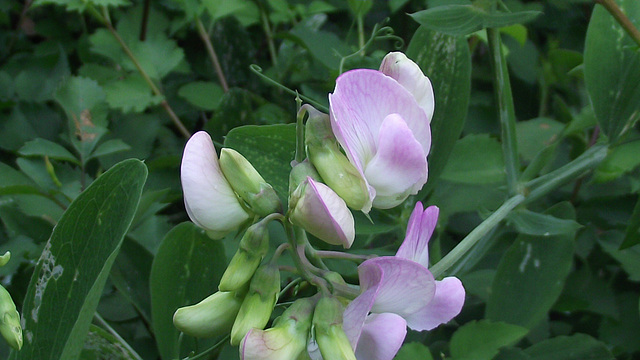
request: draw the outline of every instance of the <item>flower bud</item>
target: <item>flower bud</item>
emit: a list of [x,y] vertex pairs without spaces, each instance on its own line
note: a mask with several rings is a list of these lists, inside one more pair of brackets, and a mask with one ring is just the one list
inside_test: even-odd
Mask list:
[[235,291],[245,286],[251,279],[262,260],[268,251],[269,239],[267,226],[270,219],[264,219],[248,228],[239,243],[239,247],[224,273],[220,281],[219,288],[220,291]]
[[173,317],[173,322],[175,327],[186,334],[195,337],[214,337],[227,334],[231,328],[242,303],[242,298],[239,298],[235,292],[223,292],[219,291],[206,298],[197,304],[177,309]]
[[324,359],[341,360],[357,360],[348,338],[343,329],[343,317],[344,307],[338,299],[333,297],[322,297],[319,301],[315,309],[313,319],[313,325],[316,342]]
[[310,329],[315,301],[309,298],[296,300],[274,323],[273,327],[267,330],[253,329],[249,331],[242,341],[240,348],[241,360],[257,359],[264,360],[296,359],[305,352],[306,354],[307,339]]
[[355,235],[355,228],[353,216],[343,200],[329,187],[308,177],[306,181],[302,182],[295,191],[291,194],[289,202],[290,213],[289,216],[291,222],[295,225],[300,226],[310,233],[322,240],[330,244],[341,245],[345,248],[349,248],[353,242]]
[[320,112],[309,106],[305,109],[310,113],[305,127],[306,133],[305,142],[309,159],[321,176],[324,182],[338,194],[350,208],[367,212],[371,209],[371,203],[368,188],[365,180],[358,170],[340,150],[332,131],[329,116]]
[[20,323],[20,316],[12,299],[8,291],[4,287],[0,285],[0,333],[4,338],[10,347],[19,351],[23,345],[22,330]]
[[289,194],[291,195],[297,188],[297,187],[309,177],[319,182],[321,181],[321,177],[311,163],[306,159],[300,163],[295,165],[292,169],[289,176]]
[[245,157],[233,149],[227,148],[222,148],[220,155],[220,165],[222,172],[236,194],[248,204],[252,211],[260,216],[265,216],[275,212],[280,212],[282,208],[280,201],[274,189],[262,177]]
[[246,334],[253,328],[264,329],[269,320],[274,307],[277,300],[280,289],[280,275],[277,266],[271,265],[266,265],[258,268],[251,280],[249,290],[243,301],[238,314],[231,330],[231,345],[238,345]]

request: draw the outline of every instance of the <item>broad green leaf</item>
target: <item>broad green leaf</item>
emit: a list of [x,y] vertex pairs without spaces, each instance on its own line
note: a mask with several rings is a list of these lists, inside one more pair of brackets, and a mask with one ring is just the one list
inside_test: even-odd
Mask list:
[[149,284],[150,274],[153,257],[144,247],[127,237],[126,237],[122,245],[121,250],[116,259],[111,270],[110,279],[116,287],[122,294],[138,311],[147,322],[151,323],[151,298],[149,290]]
[[133,353],[122,343],[121,339],[116,338],[114,335],[95,325],[91,325],[81,353],[81,360],[102,360],[106,359],[113,360],[137,360],[140,358]]
[[598,182],[605,182],[614,180],[631,171],[640,165],[640,140],[636,140],[631,142],[625,143],[612,149],[598,167],[594,175],[594,180]]
[[488,135],[468,135],[455,143],[449,159],[445,166],[441,175],[442,179],[453,182],[471,184],[485,184],[502,182],[505,178],[503,156],[501,146],[497,140],[489,137]]
[[605,344],[587,335],[579,333],[571,336],[560,336],[539,342],[526,349],[525,353],[529,355],[532,360],[602,360],[615,359]]
[[118,152],[127,151],[131,149],[131,147],[120,139],[114,139],[103,142],[99,145],[91,154],[90,158],[95,158],[107,155],[110,155]]
[[65,6],[67,11],[74,11],[83,12],[86,8],[88,3],[94,6],[100,7],[103,6],[119,6],[128,5],[131,3],[126,0],[92,0],[88,1],[84,0],[34,0],[34,6],[39,5],[53,4],[61,6]]
[[433,358],[430,352],[428,347],[420,343],[413,342],[411,343],[407,343],[402,346],[393,360],[414,360],[418,359],[423,360],[432,360]]
[[161,103],[163,99],[156,95],[154,95],[146,82],[140,75],[134,74],[122,80],[112,82],[105,85],[104,89],[106,93],[106,100],[110,107],[118,109],[125,113],[134,112],[138,113],[144,111],[147,107],[156,105]]
[[[548,312],[559,296],[563,288],[565,280],[571,268],[573,259],[575,230],[570,232],[552,236],[541,236],[519,235],[503,256],[499,264],[492,286],[492,291],[486,307],[486,318],[495,321],[500,321],[525,327],[531,329],[537,325],[546,317]],[[561,219],[570,220],[575,219],[575,212],[569,203],[562,203],[550,209],[545,213]]]
[[103,288],[124,236],[133,218],[147,174],[146,166],[138,160],[128,160],[120,163],[103,174],[73,201],[56,226],[36,266],[23,304],[24,346],[13,358],[23,360],[67,359],[72,360],[79,356]]
[[574,233],[582,226],[574,220],[568,219],[561,219],[551,215],[538,213],[524,209],[520,209],[510,213],[507,219],[515,226],[519,233],[528,235],[541,236],[550,236],[570,233]]
[[[638,106],[640,98],[640,52],[638,46],[622,28],[608,11],[600,5],[596,5],[589,23],[586,38],[584,56],[584,69],[585,83],[599,124],[603,132],[609,137],[610,141],[614,143],[640,119],[640,112]],[[633,0],[618,0],[617,2],[630,20],[634,23],[636,27],[640,26],[640,2]]]
[[311,24],[306,20],[297,24],[290,32],[310,53],[316,59],[326,67],[333,70],[338,70],[340,66],[340,62],[343,57],[354,52],[339,37],[332,33],[320,30],[313,29]]
[[192,82],[181,87],[178,92],[178,95],[193,105],[204,110],[216,110],[224,93],[221,87],[215,83],[211,82]]
[[623,242],[623,234],[616,231],[611,231],[600,236],[598,242],[606,252],[619,262],[624,270],[628,274],[631,281],[640,281],[640,248],[638,246],[620,249]]
[[417,63],[430,79],[434,89],[436,106],[433,118],[431,122],[432,136],[432,147],[428,158],[429,166],[429,180],[422,193],[426,195],[433,188],[447,163],[456,142],[463,128],[469,102],[471,77],[471,59],[467,39],[445,35],[420,27],[413,36],[407,50],[407,56]]
[[28,142],[18,151],[20,155],[27,156],[47,156],[52,159],[67,161],[77,164],[80,164],[77,158],[65,148],[59,144],[51,141],[40,138],[37,138]]
[[517,325],[508,324],[503,322],[493,322],[486,320],[476,321],[474,320],[460,327],[452,336],[450,346],[453,359],[460,360],[464,359],[475,360],[490,360],[498,353],[500,348],[514,344],[522,338],[528,333],[528,329]]
[[[179,332],[174,326],[172,321],[174,312],[180,307],[195,304],[216,291],[219,280],[226,266],[226,260],[222,243],[208,238],[202,229],[196,227],[193,223],[185,222],[174,227],[164,238],[153,261],[150,280],[151,292],[151,305],[153,330],[162,359],[167,360],[179,358]],[[189,348],[185,343],[190,338],[186,337],[182,341],[182,349]],[[199,345],[204,347],[205,341],[200,340]]]
[[22,63],[21,70],[16,76],[14,80],[16,94],[22,101],[35,102],[41,102],[51,100],[54,93],[62,80],[71,74],[66,53],[64,53],[61,47],[58,53],[41,56],[31,56]]
[[518,149],[522,158],[526,161],[530,161],[545,148],[554,143],[558,138],[565,125],[552,119],[544,118],[536,118],[525,121],[520,121],[516,123],[516,133],[518,141]]
[[620,250],[624,250],[640,243],[640,197],[636,203],[636,204],[632,214],[626,231],[624,240],[620,246]]
[[33,185],[33,183],[28,176],[8,165],[4,163],[0,162],[0,189],[4,187],[11,186],[17,186],[19,185],[24,186]]
[[105,101],[105,92],[95,80],[82,77],[69,77],[54,94],[55,99],[64,109],[68,116],[76,121],[80,121],[81,114],[86,111],[91,111],[97,105]]
[[534,19],[542,13],[538,11],[524,11],[513,13],[491,12],[473,5],[444,5],[410,14],[411,17],[420,24],[432,30],[455,36],[465,36],[487,27],[496,28],[525,23]]
[[253,126],[245,126],[236,128],[230,131],[225,140],[225,146],[232,148],[239,152],[246,157],[267,182],[273,186],[282,200],[288,198],[288,179],[291,168],[290,164],[294,157],[295,149],[295,124],[289,124],[287,125]]

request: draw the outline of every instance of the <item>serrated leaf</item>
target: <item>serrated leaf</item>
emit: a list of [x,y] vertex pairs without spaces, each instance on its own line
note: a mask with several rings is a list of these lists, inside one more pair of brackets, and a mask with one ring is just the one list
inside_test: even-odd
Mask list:
[[92,79],[81,77],[70,77],[61,86],[54,95],[55,100],[62,106],[69,117],[78,121],[83,112],[92,110],[95,106],[101,103],[105,100],[105,93],[101,86],[96,81]]
[[573,233],[583,226],[573,220],[561,219],[551,215],[538,213],[524,209],[520,209],[510,213],[507,219],[513,224],[518,232],[522,234],[538,236],[550,236],[571,233]]
[[295,124],[288,124],[286,125],[252,126],[245,126],[236,128],[230,131],[225,140],[225,146],[232,148],[242,154],[256,169],[269,184],[270,183],[284,202],[288,196],[288,179],[291,168],[290,162],[293,160],[295,152]]
[[35,268],[24,302],[22,312],[24,340],[23,349],[11,358],[20,360],[75,359],[79,356],[103,288],[124,236],[133,218],[147,174],[146,166],[138,160],[126,160],[108,170],[73,201],[56,226]]
[[571,336],[560,336],[539,342],[526,349],[525,353],[529,355],[532,360],[602,360],[615,359],[605,344],[585,334],[576,334]]
[[18,152],[20,155],[27,156],[48,156],[49,158],[66,161],[79,164],[78,159],[64,147],[58,144],[41,138],[38,138],[26,143]]
[[[525,327],[531,329],[537,325],[546,317],[548,312],[559,296],[563,288],[565,280],[570,271],[573,259],[575,231],[552,236],[519,235],[500,260],[492,286],[492,291],[486,307],[486,318],[495,321],[500,321]],[[545,213],[561,219],[570,220],[575,219],[575,210],[567,203],[562,203],[550,209]]]
[[523,327],[502,322],[492,322],[488,320],[484,320],[476,321],[474,320],[460,327],[452,336],[450,346],[453,359],[458,360],[466,359],[471,360],[490,360],[498,353],[500,348],[514,344],[526,335],[529,330]]
[[119,139],[111,139],[113,140],[108,140],[99,145],[93,152],[89,158],[95,158],[107,155],[110,155],[119,152],[130,150],[131,148],[130,146]]
[[[174,227],[164,238],[153,261],[150,277],[152,322],[155,336],[162,359],[167,360],[179,358],[179,339],[180,333],[174,326],[172,320],[174,312],[180,307],[195,304],[216,291],[217,285],[227,264],[222,243],[208,238],[202,229],[196,227],[193,223],[185,222]],[[191,348],[184,343],[189,340],[187,336],[182,341],[182,349]],[[206,340],[200,340],[199,345],[205,347]]]
[[486,135],[468,135],[455,143],[449,159],[442,172],[441,178],[445,180],[458,183],[475,184],[481,184],[496,183],[504,181],[505,177],[503,156],[501,147],[498,141]]
[[247,0],[237,0],[233,1],[219,0],[203,0],[202,4],[209,13],[212,19],[216,20],[233,14],[243,10],[248,6]]
[[432,134],[432,147],[428,158],[429,166],[429,180],[421,192],[426,196],[436,184],[448,161],[457,139],[459,138],[464,125],[469,102],[471,81],[471,56],[466,39],[437,33],[421,26],[413,36],[407,50],[407,56],[417,63],[430,79],[436,95],[436,108],[431,122]]
[[542,13],[538,11],[524,11],[512,13],[494,12],[489,12],[479,7],[472,5],[444,5],[410,14],[411,17],[420,24],[432,30],[455,36],[465,36],[471,34],[484,28],[496,28],[525,23],[534,19]]
[[[638,106],[640,98],[640,52],[637,45],[605,8],[600,5],[596,5],[590,20],[585,43],[584,60],[584,69],[585,83],[599,124],[603,132],[609,137],[610,141],[614,143],[640,119],[640,112]],[[617,2],[636,27],[640,26],[640,2],[633,0],[618,0]]]
[[122,80],[109,83],[105,85],[104,89],[106,93],[106,102],[113,108],[119,109],[125,113],[133,112],[140,113],[150,106],[158,105],[163,101],[162,97],[154,95],[146,82],[140,75],[134,74]]
[[221,87],[215,83],[211,82],[192,82],[181,87],[178,92],[178,95],[187,101],[191,104],[204,110],[210,110],[208,111],[216,110],[224,93]]
[[[129,45],[132,52],[145,71],[152,79],[159,80],[163,78],[178,66],[184,57],[184,53],[175,40],[169,38],[163,33],[156,33],[151,35],[144,41],[136,41]],[[123,61],[123,65],[130,71],[137,71],[137,68],[128,57]]]

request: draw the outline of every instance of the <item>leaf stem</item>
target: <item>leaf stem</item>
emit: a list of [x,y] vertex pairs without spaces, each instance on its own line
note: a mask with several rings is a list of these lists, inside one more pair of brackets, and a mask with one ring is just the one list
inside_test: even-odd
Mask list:
[[503,53],[499,30],[494,28],[487,28],[487,35],[492,65],[495,95],[498,106],[499,117],[501,126],[501,133],[503,154],[505,162],[507,181],[508,193],[512,196],[518,193],[519,163],[515,125],[516,121],[512,93],[509,80],[509,76],[506,61]]
[[223,71],[220,64],[216,53],[212,43],[210,37],[203,24],[200,18],[196,16],[196,23],[198,30],[199,35],[204,43],[208,53],[217,75],[219,81],[222,87],[224,92],[228,92],[229,88]]
[[633,23],[624,13],[614,0],[593,0],[598,4],[602,5],[616,20],[633,40],[640,46],[640,32],[636,26]]

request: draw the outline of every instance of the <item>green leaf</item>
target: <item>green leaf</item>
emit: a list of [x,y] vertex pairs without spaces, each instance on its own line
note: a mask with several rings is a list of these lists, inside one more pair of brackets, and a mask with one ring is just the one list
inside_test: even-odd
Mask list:
[[110,333],[101,328],[94,325],[91,325],[81,353],[81,360],[101,360],[105,359],[114,360],[135,360],[140,359],[124,346],[120,340]]
[[432,360],[433,358],[430,352],[428,347],[420,343],[413,342],[411,343],[407,343],[402,346],[393,360],[413,360],[417,359],[424,360]]
[[483,134],[484,135],[469,135],[457,141],[454,146],[449,160],[443,170],[441,178],[453,182],[471,184],[483,184],[503,182],[505,178],[504,167],[504,162],[500,143],[495,139]]
[[178,95],[193,105],[204,110],[210,110],[208,111],[216,110],[224,93],[221,87],[215,83],[211,82],[192,82],[181,87],[178,92]]
[[574,233],[583,226],[573,220],[561,219],[548,214],[541,214],[524,209],[520,209],[509,214],[508,219],[515,227],[519,233],[528,235],[541,236],[550,236],[570,233]]
[[55,100],[63,107],[69,118],[80,121],[81,114],[85,111],[90,111],[97,105],[105,101],[105,92],[95,80],[82,77],[69,77],[63,84],[54,95]]
[[123,238],[133,218],[147,174],[146,166],[138,160],[128,160],[120,163],[103,174],[73,201],[56,226],[36,266],[23,304],[24,346],[13,358],[22,360],[31,359],[76,359],[80,353],[106,280]]
[[600,360],[615,359],[605,344],[585,334],[576,334],[571,336],[560,336],[550,339],[542,341],[526,349],[524,352],[530,356],[532,360]]
[[67,161],[77,164],[79,164],[78,159],[64,147],[56,143],[40,138],[38,138],[28,142],[18,151],[20,155],[27,156],[47,156],[53,159]]
[[[179,357],[179,332],[173,325],[172,319],[175,311],[180,307],[195,304],[216,291],[217,285],[227,264],[222,243],[208,238],[202,229],[197,228],[193,223],[187,222],[178,225],[171,230],[162,241],[152,265],[150,282],[151,290],[151,307],[153,323],[153,329],[161,356],[163,360],[175,359]],[[182,348],[189,349],[185,343],[188,338],[182,340]],[[199,341],[199,345],[205,348],[204,341]]]
[[598,242],[606,252],[619,262],[624,270],[628,274],[631,281],[640,281],[640,247],[633,247],[621,249],[621,245],[623,242],[623,235],[619,232],[615,232],[611,231],[606,233],[599,237],[599,241]]
[[432,30],[455,36],[465,36],[487,27],[496,28],[525,23],[534,19],[542,13],[538,11],[524,11],[513,13],[489,12],[479,7],[471,5],[445,5],[417,12],[409,15],[420,24]]
[[525,121],[520,121],[516,123],[516,133],[518,141],[518,150],[523,159],[527,161],[531,160],[545,148],[549,146],[557,140],[561,132],[565,128],[564,124],[549,118],[537,118]]
[[89,158],[95,158],[99,157],[113,154],[119,152],[131,150],[130,146],[119,139],[113,139],[104,142],[97,147],[93,152]]
[[291,168],[290,164],[294,157],[295,151],[295,124],[289,124],[285,125],[253,126],[244,126],[233,129],[228,134],[225,140],[225,146],[232,148],[246,157],[249,161],[269,184],[271,184],[283,201],[288,198],[288,179]]
[[340,62],[343,57],[353,52],[346,43],[341,40],[338,36],[332,33],[314,29],[312,27],[314,18],[312,17],[307,21],[303,21],[297,24],[290,32],[310,53],[312,57],[316,59],[326,67],[333,70],[338,70],[340,66]]
[[417,63],[430,79],[436,95],[436,106],[433,118],[431,122],[432,136],[432,145],[428,160],[429,164],[429,181],[421,193],[425,195],[432,190],[448,161],[454,146],[462,131],[467,113],[470,95],[471,73],[471,58],[469,49],[466,39],[442,34],[420,27],[413,36],[407,50],[407,56]]
[[614,180],[631,171],[640,165],[640,144],[640,140],[636,140],[631,142],[625,143],[612,149],[598,167],[594,175],[594,180],[598,182],[605,182]]
[[[184,53],[175,40],[168,38],[166,34],[161,32],[150,34],[145,41],[136,41],[130,44],[131,50],[145,71],[152,79],[159,80],[163,78],[176,68],[184,58]],[[123,65],[130,71],[138,71],[133,62],[128,57],[123,61]]]
[[212,19],[216,20],[243,10],[250,4],[245,0],[225,1],[227,0],[202,0],[202,4],[209,13],[211,15]]
[[152,254],[139,244],[127,237],[122,244],[121,250],[114,263],[111,271],[110,278],[113,283],[121,294],[131,302],[145,320],[149,323],[151,322],[151,298],[149,288],[149,283],[151,267],[153,259]]
[[139,74],[134,74],[122,80],[112,82],[105,85],[104,89],[106,93],[106,100],[110,107],[118,109],[125,113],[134,112],[139,113],[144,111],[147,107],[157,105],[163,101],[162,97],[154,95],[145,80]]
[[[501,321],[522,326],[531,329],[540,323],[544,319],[563,289],[564,282],[571,269],[573,257],[575,230],[566,233],[550,236],[519,235],[503,256],[499,264],[492,286],[492,291],[486,307],[486,318],[495,321]],[[575,212],[569,203],[562,203],[550,209],[545,213],[561,219],[571,220],[575,219]]]
[[452,336],[450,345],[452,358],[458,360],[464,359],[483,360],[490,360],[498,353],[500,348],[514,344],[522,338],[528,333],[528,329],[520,326],[499,322],[493,322],[486,320],[476,321],[474,320],[460,327]]
[[635,206],[625,233],[625,238],[620,246],[620,250],[625,250],[623,249],[629,248],[635,245],[640,244],[640,197]]
[[85,10],[88,3],[93,5],[97,7],[106,6],[121,6],[130,5],[129,1],[125,0],[88,0],[90,1],[82,0],[34,0],[34,6],[41,5],[52,4],[61,6],[65,6],[67,11],[75,11],[82,12]]
[[[640,99],[640,55],[637,45],[605,8],[600,5],[596,5],[591,18],[587,32],[584,55],[584,69],[585,83],[599,124],[603,132],[609,137],[610,141],[614,143],[640,119],[640,112],[638,106]],[[636,27],[640,27],[640,2],[633,0],[619,0],[618,2],[623,10]]]

